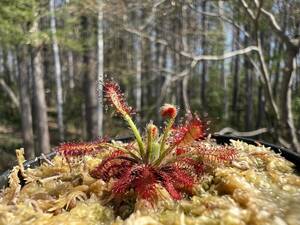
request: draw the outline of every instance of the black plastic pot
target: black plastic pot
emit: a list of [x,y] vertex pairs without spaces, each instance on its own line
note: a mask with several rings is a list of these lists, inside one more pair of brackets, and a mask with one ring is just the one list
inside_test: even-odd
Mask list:
[[[230,139],[236,140],[240,140],[249,144],[251,144],[256,145],[261,144],[267,147],[270,147],[273,151],[277,153],[281,153],[282,156],[291,162],[295,164],[297,172],[300,172],[300,154],[294,152],[288,149],[284,148],[265,142],[261,141],[257,141],[253,139],[247,138],[239,137],[224,135],[212,135],[212,137],[216,140],[218,144],[225,144],[230,142]],[[38,157],[33,160],[27,161],[24,163],[24,167],[27,168],[33,168],[40,165],[44,160],[44,157],[39,156],[41,157]],[[0,175],[0,188],[7,186],[8,180],[8,176],[10,172],[10,170],[6,170],[3,174]],[[126,142],[132,139],[131,137],[126,137],[128,138],[122,138],[118,139],[118,140]],[[56,153],[52,152],[45,156],[48,158],[52,158],[54,157]]]

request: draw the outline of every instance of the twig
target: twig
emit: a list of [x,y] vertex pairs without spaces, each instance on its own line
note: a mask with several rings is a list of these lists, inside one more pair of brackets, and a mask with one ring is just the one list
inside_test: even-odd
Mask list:
[[[238,24],[232,19],[224,16],[224,14],[220,13],[220,10],[217,11],[219,11],[218,13],[214,13],[205,11],[202,11],[198,9],[195,9],[191,3],[188,4],[189,8],[190,8],[197,13],[200,14],[207,16],[214,17],[218,17],[229,24],[243,32],[246,35],[244,36],[250,37],[249,33]],[[221,9],[220,6],[219,9]],[[221,0],[220,2],[222,2]]]
[[19,101],[17,97],[13,91],[6,83],[4,79],[0,79],[0,85],[2,88],[8,95],[12,101],[19,111],[20,111],[20,106]]
[[[291,40],[284,32],[281,28],[279,24],[276,20],[273,14],[262,8],[262,3],[261,5],[258,1],[254,1],[255,3],[255,5],[259,11],[260,12],[267,17],[268,21],[269,21],[271,26],[275,32],[279,37],[288,47],[293,48],[293,49],[298,48],[297,44],[294,44]],[[254,14],[254,12],[253,12],[245,1],[246,0],[240,0],[241,3],[244,8],[253,21],[255,21],[258,17],[260,15],[256,16]]]
[[234,129],[230,127],[226,127],[221,130],[215,133],[221,135],[227,134],[231,134],[235,136],[249,137],[254,136],[268,132],[268,129],[266,128],[261,128],[256,130],[243,132],[237,131]]
[[43,152],[41,155],[41,156],[45,162],[47,162],[49,165],[54,166],[54,165],[44,154]]
[[258,51],[258,47],[256,46],[250,46],[243,49],[241,49],[230,52],[224,53],[226,54],[216,56],[212,55],[207,55],[193,56],[187,53],[183,54],[183,55],[192,59],[190,66],[185,69],[181,72],[174,76],[173,75],[171,79],[166,79],[163,85],[161,94],[157,102],[160,103],[167,93],[168,87],[174,82],[181,79],[190,74],[191,70],[201,61],[207,60],[208,61],[215,61],[224,60],[228,58],[234,57],[238,55],[241,55],[246,54],[252,51]]
[[159,6],[160,5],[166,1],[167,0],[160,0],[155,3],[154,1],[153,7],[152,7],[150,16],[148,17],[144,24],[140,26],[140,30],[144,30],[148,25],[152,23],[152,22],[155,18],[155,14],[157,10],[157,9]]
[[256,16],[255,16],[253,11],[251,10],[246,2],[247,1],[241,0],[240,1],[242,5],[246,10],[248,14],[251,18],[253,20],[257,19],[256,18]]
[[57,175],[49,177],[44,178],[40,180],[38,181],[42,183],[43,183],[53,180],[63,177],[63,175],[61,174],[59,175]]
[[279,25],[275,18],[273,14],[272,14],[266,10],[262,8],[260,8],[260,10],[264,16],[265,15],[268,18],[270,23],[273,28],[273,29],[278,35],[286,44],[288,46],[292,48],[297,48],[297,46],[295,46],[291,40],[284,32]]
[[253,51],[257,51],[259,50],[257,46],[249,46],[247,47],[242,49],[236,50],[229,52],[225,53],[222,55],[204,55],[194,56],[190,54],[184,53],[183,51],[182,55],[197,61],[201,61],[205,60],[216,61],[224,60],[232,57],[249,53]]

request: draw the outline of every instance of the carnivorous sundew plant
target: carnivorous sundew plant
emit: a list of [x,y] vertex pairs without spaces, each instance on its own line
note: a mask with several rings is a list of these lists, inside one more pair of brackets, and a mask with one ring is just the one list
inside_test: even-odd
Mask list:
[[127,198],[141,199],[153,203],[160,199],[160,193],[164,190],[173,200],[179,200],[193,195],[195,185],[200,181],[201,176],[212,168],[230,162],[236,155],[236,151],[233,147],[214,144],[205,141],[208,136],[206,132],[206,126],[197,115],[187,114],[185,121],[175,126],[175,120],[179,111],[174,105],[168,104],[163,105],[160,110],[161,116],[166,120],[164,128],[161,133],[157,127],[150,121],[146,127],[145,134],[142,135],[132,119],[133,109],[126,102],[118,84],[108,79],[104,84],[105,97],[110,106],[114,108],[117,114],[123,118],[127,123],[133,134],[135,139],[127,144],[102,140],[90,143],[69,143],[61,144],[58,148],[58,152],[65,156],[68,160],[73,157],[78,157],[84,155],[96,155],[100,152],[107,151],[106,155],[99,164],[94,167],[89,173],[93,178],[100,179],[110,184],[110,194],[108,200],[116,201]]

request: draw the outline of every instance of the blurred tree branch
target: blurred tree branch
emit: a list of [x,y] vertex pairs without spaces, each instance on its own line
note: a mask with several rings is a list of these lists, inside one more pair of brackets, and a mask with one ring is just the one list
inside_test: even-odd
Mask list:
[[250,35],[244,28],[231,18],[228,17],[224,15],[224,14],[222,11],[224,10],[219,7],[218,8],[218,13],[208,12],[197,9],[193,6],[194,5],[190,3],[188,4],[189,8],[198,13],[206,16],[215,17],[222,19],[222,20],[243,32],[248,38]]
[[[129,32],[133,34],[137,35],[150,41],[159,44],[163,45],[170,48],[170,49],[179,54],[194,61],[210,60],[215,61],[224,60],[235,56],[240,55],[246,54],[252,51],[257,51],[259,50],[257,46],[249,46],[242,49],[237,50],[225,53],[222,55],[195,55],[183,50],[173,48],[166,40],[159,38],[159,39],[147,34],[147,33],[137,29],[128,26],[124,26],[124,29]],[[191,65],[192,65],[196,62],[192,62]]]
[[268,129],[266,128],[261,128],[251,131],[244,132],[238,131],[230,127],[224,127],[224,128],[217,132],[214,133],[220,135],[230,134],[235,136],[248,137],[256,136],[264,133],[268,132]]
[[12,101],[13,104],[15,105],[19,112],[20,110],[20,106],[18,98],[11,88],[6,84],[5,80],[1,78],[0,81],[0,85],[2,88],[4,92],[6,92],[9,97]]

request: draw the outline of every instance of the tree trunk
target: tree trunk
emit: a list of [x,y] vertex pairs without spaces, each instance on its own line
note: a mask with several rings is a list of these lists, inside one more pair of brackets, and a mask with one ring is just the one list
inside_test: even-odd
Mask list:
[[[176,49],[180,49],[183,44],[182,39],[183,34],[182,20],[181,22],[179,18],[177,18],[172,21],[174,22],[173,29],[174,33],[176,34],[173,41],[175,50]],[[174,99],[171,103],[176,105],[180,108],[182,108],[182,81],[180,80],[171,83],[171,90],[173,90],[171,93],[173,99]],[[174,52],[173,57],[174,57],[172,67],[174,68],[173,70],[177,73],[175,74],[180,73],[181,70],[183,66],[183,61],[181,61],[181,58],[179,53]],[[177,14],[182,15],[182,7],[177,7]],[[172,89],[172,85],[177,88]],[[179,37],[177,39],[176,35],[177,36]],[[185,48],[184,51],[186,50]]]
[[15,58],[13,53],[11,49],[9,48],[8,47],[7,54],[7,66],[9,73],[7,74],[8,76],[8,80],[9,84],[13,83],[16,79],[15,75],[15,71],[14,58]]
[[39,150],[35,153],[38,155],[41,153],[45,153],[45,154],[50,152],[50,140],[48,127],[48,123],[47,108],[45,94],[43,77],[41,49],[40,48],[36,48],[33,52],[33,65],[34,69],[33,74],[34,98],[36,108],[37,120],[37,124],[38,142]]
[[[224,120],[227,121],[229,116],[228,108],[228,104],[227,87],[227,83],[225,67],[225,61],[223,60],[220,64],[221,82],[220,81],[222,89],[223,97],[222,101],[223,109]],[[218,3],[219,11],[219,15],[222,16],[224,15],[224,3],[223,1],[219,1]],[[226,34],[225,21],[220,18],[221,27],[224,38],[225,41],[226,39]],[[225,46],[224,47],[225,49]]]
[[82,16],[82,33],[84,46],[83,59],[84,70],[83,77],[83,89],[85,97],[85,113],[87,133],[87,139],[96,139],[98,136],[98,114],[97,91],[96,64],[95,60],[97,56],[94,48],[91,43],[91,36],[95,35],[92,33],[94,23],[86,16]]
[[3,59],[2,57],[3,61],[2,59],[3,71],[3,75],[9,79],[10,77],[10,73],[8,56],[8,52],[6,48],[3,48],[2,51],[2,55]]
[[12,78],[11,76],[12,83],[16,83],[14,82],[18,80],[19,73],[18,66],[17,55],[15,51],[13,50],[11,51],[12,63]]
[[[143,45],[142,41],[143,43],[142,37],[138,36],[135,36],[133,41],[134,41],[135,60],[136,74],[135,78],[136,82],[135,89],[135,105],[137,113],[136,114],[136,122],[139,127],[141,125],[141,121],[142,101],[142,67],[143,49],[142,51]],[[142,11],[142,6],[139,2],[138,4],[138,8],[136,9],[135,16],[133,19],[135,19],[140,22],[141,21],[143,12]]]
[[[159,71],[160,69],[157,62],[159,61],[157,60],[156,59],[157,52],[158,50],[158,46],[155,42],[151,42],[150,45],[151,62],[150,67],[150,77],[149,75],[151,82],[150,89],[151,103],[153,103],[155,99],[157,93],[156,91],[157,87],[156,86],[158,85],[157,82],[159,79],[160,73]],[[152,35],[156,38],[156,30],[155,32],[154,30]]]
[[29,89],[29,78],[28,73],[26,55],[27,57],[28,53],[25,46],[21,46],[18,50],[18,65],[19,73],[18,82],[20,94],[21,117],[22,131],[23,147],[24,145],[26,159],[32,159],[35,157],[34,146],[34,138],[33,133],[32,120],[31,103]]
[[263,86],[260,81],[260,83],[258,89],[258,102],[256,122],[256,129],[258,129],[262,126],[262,122],[264,118],[265,99],[264,97],[263,90]]
[[295,127],[294,122],[292,111],[292,84],[294,77],[295,79],[296,71],[296,57],[298,53],[298,49],[292,49],[288,47],[287,48],[285,60],[285,65],[283,73],[283,79],[281,89],[281,93],[280,97],[281,105],[280,110],[281,108],[281,125],[284,130],[283,135],[288,138],[291,139],[293,148],[298,152],[300,152],[300,144],[297,136],[297,132]]
[[136,120],[137,124],[140,125],[141,121],[141,117],[142,103],[142,42],[141,37],[137,36],[135,39],[135,43],[136,61],[136,85],[135,89],[136,101],[136,111],[137,109]]
[[[186,5],[184,5],[181,7],[182,13],[182,25],[181,34],[182,38],[181,38],[183,49],[185,52],[189,52],[188,37],[187,35],[188,31],[188,18],[189,20],[188,13],[188,9]],[[185,112],[189,112],[191,111],[189,102],[188,91],[188,85],[189,77],[188,75],[184,77],[182,81],[182,95],[183,105],[185,109]],[[185,60],[182,60],[182,61],[183,66],[187,66],[185,64]]]
[[[238,100],[239,92],[239,56],[236,56],[234,59],[232,71],[233,75],[233,85],[232,108],[233,118],[232,122],[235,124],[239,124],[239,111],[238,104],[239,98]],[[235,32],[234,38],[233,39],[233,43],[234,49],[238,48],[239,37],[240,35],[240,31],[237,29]]]
[[[281,62],[282,57],[282,53],[284,45],[282,40],[280,39],[277,41],[278,45],[278,49],[276,58],[277,58],[276,66],[275,71],[275,78],[272,90],[273,90],[274,99],[276,100],[278,96],[278,88],[280,77],[281,72],[281,68],[282,60]],[[288,26],[287,27],[288,19],[288,13],[286,5],[285,4],[282,10],[283,14],[281,19],[280,17],[280,19],[283,23],[282,29],[283,27],[283,32],[285,33]]]
[[[203,113],[206,108],[207,103],[206,102],[206,85],[207,67],[207,61],[205,60],[204,59],[202,63],[201,74],[201,105]],[[203,13],[202,18],[201,24],[202,28],[202,38],[201,42],[202,54],[205,55],[207,54],[206,37],[207,33],[206,17]],[[206,12],[206,1],[203,1],[202,4],[202,11]]]
[[75,87],[74,74],[74,59],[72,51],[68,50],[67,54],[68,62],[68,72],[69,84],[69,88],[72,89]]
[[[33,44],[32,54],[33,60],[33,79],[34,95],[34,99],[36,110],[35,109],[37,120],[37,124],[38,150],[35,155],[40,155],[41,152],[46,154],[50,152],[50,141],[48,125],[47,107],[46,102],[44,84],[43,78],[42,51],[41,44],[39,40],[35,40]],[[31,32],[35,33],[39,33],[39,26],[38,19],[35,19],[31,28]],[[35,16],[38,17],[38,14],[35,10]]]
[[[104,48],[103,29],[103,10],[102,5],[99,5],[98,18],[98,35],[97,39],[98,53],[97,57],[98,61],[98,110],[98,125],[99,135],[103,137],[103,85],[104,63]],[[97,4],[101,4],[100,2]]]
[[3,76],[4,70],[4,55],[3,50],[0,46],[0,77]]
[[[159,70],[163,69],[165,66],[167,59],[167,48],[163,45],[159,45],[157,53],[157,63]],[[162,91],[163,84],[166,78],[168,77],[163,77],[162,72],[160,72],[158,77],[155,91],[156,89],[156,96],[158,101],[156,103],[156,108],[158,108],[160,107],[162,102],[160,101],[161,99],[160,97],[163,90]],[[157,122],[160,124],[162,120],[162,119],[158,109],[157,112],[157,116],[156,114]]]
[[[67,51],[68,67],[68,78],[69,88],[72,89],[75,87],[74,74],[74,61],[73,52],[70,50]],[[65,3],[68,4],[70,3],[70,0],[65,0]],[[67,14],[66,17],[66,19],[71,15]],[[72,36],[71,32],[69,35]]]
[[[245,108],[245,130],[250,130],[252,129],[252,125],[253,101],[252,91],[253,81],[253,75],[255,75],[251,73],[252,69],[251,70],[251,65],[249,61],[245,55],[244,60],[245,80],[246,84],[245,82],[246,101]],[[249,41],[247,36],[245,36],[244,39],[244,46],[248,46],[249,45]],[[249,30],[248,26],[245,26],[245,31],[249,31]]]
[[222,104],[224,108],[223,107],[224,116],[224,120],[227,121],[229,116],[227,115],[229,115],[228,110],[228,105],[227,88],[227,81],[225,71],[225,62],[223,62],[225,61],[221,62],[221,83],[223,95]]
[[53,52],[55,67],[55,72],[56,90],[57,110],[58,129],[59,133],[59,137],[60,141],[64,141],[64,132],[63,111],[63,103],[62,82],[62,76],[60,58],[59,52],[59,48],[56,35],[56,28],[55,9],[54,0],[50,0],[49,5],[51,17],[50,18],[50,25],[52,37],[52,44]]
[[246,94],[245,115],[245,130],[250,130],[252,129],[252,125],[253,101],[252,89],[253,83],[253,74],[250,73],[251,69],[249,61],[246,58],[244,62],[245,68],[245,74],[246,86],[245,90]]
[[283,44],[280,40],[278,45],[279,45],[277,53],[278,56],[276,57],[278,58],[276,63],[275,72],[274,77],[275,75],[275,77],[272,89],[273,93],[275,99],[277,99],[277,93],[279,82],[280,75],[281,73],[280,68],[281,70],[281,59],[280,55],[282,54]]

